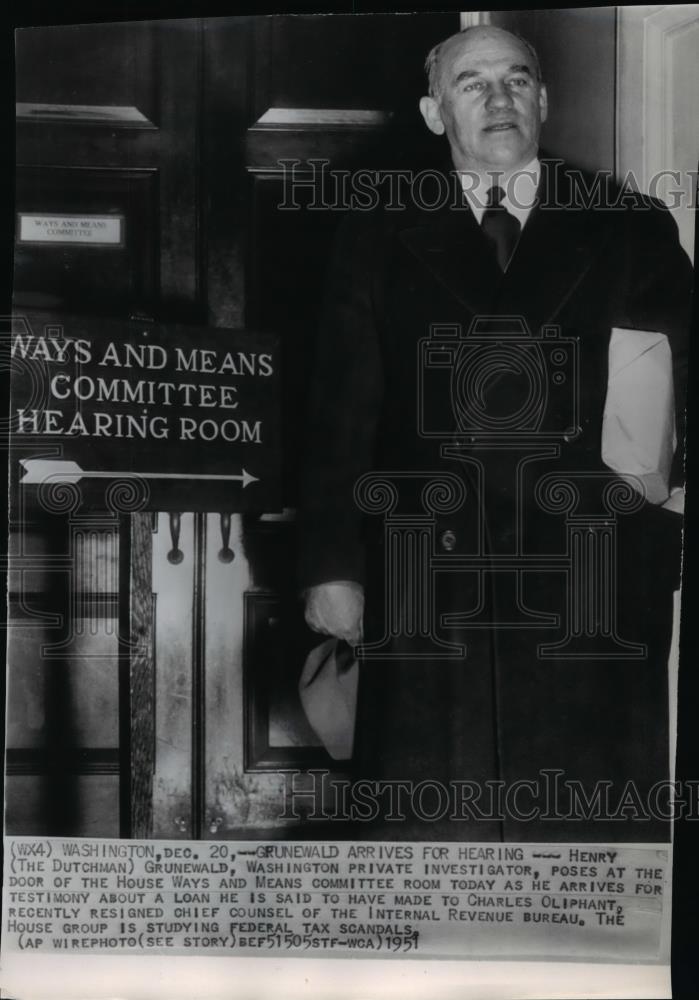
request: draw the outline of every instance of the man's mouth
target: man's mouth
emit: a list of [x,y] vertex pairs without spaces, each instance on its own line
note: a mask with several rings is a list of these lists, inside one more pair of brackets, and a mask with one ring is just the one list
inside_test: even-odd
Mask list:
[[495,122],[485,126],[484,131],[489,132],[496,132],[509,130],[518,128],[514,122],[506,121],[502,122]]

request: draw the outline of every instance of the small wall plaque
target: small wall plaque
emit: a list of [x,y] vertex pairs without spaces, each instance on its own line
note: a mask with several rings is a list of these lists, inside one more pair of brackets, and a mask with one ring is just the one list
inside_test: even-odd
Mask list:
[[124,216],[118,215],[37,214],[18,213],[17,236],[18,242],[26,244],[68,244],[84,246],[124,246]]

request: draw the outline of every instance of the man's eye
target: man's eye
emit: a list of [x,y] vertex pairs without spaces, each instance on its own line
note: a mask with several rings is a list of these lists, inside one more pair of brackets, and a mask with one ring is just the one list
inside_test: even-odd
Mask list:
[[474,81],[464,85],[464,91],[468,92],[482,90],[484,85],[483,81]]
[[513,78],[508,81],[509,85],[513,87],[523,87],[527,86],[529,82],[527,78]]

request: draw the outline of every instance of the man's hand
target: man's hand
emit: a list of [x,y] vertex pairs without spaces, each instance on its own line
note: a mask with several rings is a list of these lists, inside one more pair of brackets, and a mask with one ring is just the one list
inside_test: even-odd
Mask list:
[[315,631],[343,639],[352,645],[362,640],[362,619],[364,607],[364,592],[361,585],[352,581],[333,581],[308,588],[305,593],[305,619],[310,628]]

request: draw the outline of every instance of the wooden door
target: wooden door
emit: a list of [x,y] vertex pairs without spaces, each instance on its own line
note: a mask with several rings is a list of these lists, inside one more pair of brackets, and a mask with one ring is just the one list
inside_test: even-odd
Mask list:
[[[42,311],[54,324],[70,313],[276,332],[282,340],[284,371],[284,497],[281,511],[150,514],[112,508],[86,517],[72,508],[70,491],[47,498],[48,508],[14,511],[13,628],[11,633],[8,832],[191,837],[298,830],[282,816],[290,771],[303,783],[314,768],[342,774],[342,764],[331,761],[304,719],[295,689],[304,657],[315,638],[305,628],[295,585],[296,478],[312,340],[330,241],[342,212],[307,212],[309,188],[300,193],[301,211],[282,213],[285,160],[296,159],[306,180],[314,159],[328,171],[381,165],[403,169],[434,148],[416,107],[425,87],[422,66],[427,49],[460,26],[458,13],[409,17],[250,17],[26,29],[17,44],[18,112],[16,310]],[[101,237],[70,236],[83,222]]]
[[[14,311],[18,323],[29,309],[38,327],[46,320],[55,328],[70,314],[148,320],[176,315],[180,321],[204,319],[199,193],[201,25],[196,21],[63,26],[20,29],[17,38],[17,167]],[[148,811],[132,817],[132,749],[140,762],[146,748],[132,745],[131,705],[141,717],[149,706],[148,677],[152,667],[150,608],[141,606],[129,622],[131,574],[143,575],[147,550],[140,543],[132,560],[131,537],[148,544],[149,515],[129,515],[117,504],[97,514],[75,510],[71,490],[45,490],[31,507],[16,489],[12,505],[7,760],[7,832],[125,836],[149,828]],[[140,688],[130,692],[131,625],[137,626]],[[148,766],[133,768],[141,804],[151,787]]]
[[[286,163],[296,161],[299,180],[320,180],[317,172],[383,165],[406,168],[406,155],[420,159],[425,131],[416,105],[424,89],[423,60],[431,45],[459,27],[458,14],[409,18],[289,17],[206,20],[203,24],[203,175],[207,241],[208,323],[274,331],[281,339],[283,364],[284,510],[183,516],[180,527],[184,560],[180,565],[167,564],[172,542],[170,518],[160,514],[153,546],[153,589],[155,594],[156,706],[153,833],[165,837],[285,836],[336,835],[318,823],[305,826],[290,818],[289,797],[293,789],[307,788],[315,770],[342,777],[345,764],[331,760],[303,716],[296,687],[306,653],[320,639],[305,627],[295,581],[295,520],[296,484],[312,345],[330,244],[342,211],[307,211],[313,190],[299,187],[299,211],[282,211]],[[297,813],[310,812],[311,800],[297,800]]]

